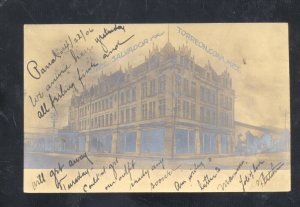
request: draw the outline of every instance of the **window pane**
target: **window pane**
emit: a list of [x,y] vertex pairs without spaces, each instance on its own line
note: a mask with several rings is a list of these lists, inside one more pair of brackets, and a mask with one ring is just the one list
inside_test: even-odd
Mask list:
[[194,130],[190,130],[192,131],[189,131],[189,153],[194,153],[195,151],[195,134]]
[[154,129],[150,130],[142,130],[141,145],[141,152],[146,153],[163,153],[164,147],[164,138],[165,130],[163,129]]
[[188,131],[186,130],[180,129],[176,129],[175,133],[176,141],[176,153],[180,154],[183,153],[188,153]]

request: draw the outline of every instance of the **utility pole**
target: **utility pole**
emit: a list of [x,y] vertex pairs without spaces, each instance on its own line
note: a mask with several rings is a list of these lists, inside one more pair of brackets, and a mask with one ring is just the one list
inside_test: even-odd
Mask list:
[[56,150],[55,149],[55,128],[57,117],[57,115],[55,111],[54,110],[51,114],[52,126],[53,133],[52,140],[52,151]]
[[57,118],[57,115],[55,111],[51,113],[51,117],[52,123],[53,132],[55,132],[55,126]]

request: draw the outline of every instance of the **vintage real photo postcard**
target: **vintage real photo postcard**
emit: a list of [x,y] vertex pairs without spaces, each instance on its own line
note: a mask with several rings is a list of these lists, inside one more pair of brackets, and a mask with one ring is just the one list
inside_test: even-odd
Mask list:
[[24,191],[33,193],[50,192],[64,193],[71,192],[87,193],[92,192],[260,192],[291,191],[290,158],[290,103],[289,80],[288,23],[198,24],[117,24],[78,24],[24,25]]

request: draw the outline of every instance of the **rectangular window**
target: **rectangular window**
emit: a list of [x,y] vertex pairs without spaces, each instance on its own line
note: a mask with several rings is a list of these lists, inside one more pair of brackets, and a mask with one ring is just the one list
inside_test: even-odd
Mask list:
[[176,91],[178,95],[181,94],[181,78],[178,74],[176,77],[176,81],[175,85]]
[[183,118],[189,118],[190,116],[189,115],[190,113],[189,110],[190,112],[189,107],[190,109],[189,102],[187,101],[183,101]]
[[224,106],[224,97],[222,93],[220,96],[220,104],[223,108]]
[[109,101],[109,108],[112,108],[113,106],[113,96],[110,96]]
[[228,105],[228,96],[226,96],[225,99],[225,108],[229,109],[227,108],[229,108]]
[[205,102],[209,103],[210,101],[210,89],[206,88],[205,92],[206,90]]
[[153,118],[152,117],[152,102],[149,102],[149,119]]
[[149,102],[149,119],[155,118],[155,102],[153,101],[154,102]]
[[104,115],[102,115],[101,118],[101,127],[104,127]]
[[200,121],[203,121],[201,122],[205,121],[204,116],[204,107],[201,106],[200,109]]
[[221,111],[219,114],[220,119],[219,117],[219,122],[221,126],[224,126],[224,119],[223,114]]
[[143,82],[142,85],[142,98],[146,98],[147,96],[147,82]]
[[108,109],[107,108],[107,104],[106,99],[103,100],[104,104],[104,110]]
[[128,107],[126,110],[126,123],[129,123],[130,121],[130,110]]
[[135,101],[136,99],[136,87],[133,87],[132,90],[132,101]]
[[225,126],[229,126],[229,124],[228,113],[225,113]]
[[221,153],[225,154],[225,153],[229,152],[228,151],[227,136],[225,135],[221,135]]
[[200,101],[204,101],[205,93],[205,89],[202,85],[200,88]]
[[233,108],[232,103],[232,97],[229,97],[229,109],[231,110]]
[[165,75],[161,75],[159,78],[159,93],[161,93],[165,92],[166,84],[166,76]]
[[191,119],[194,120],[196,119],[196,105],[193,103],[191,103]]
[[183,93],[187,96],[189,96],[189,81],[186,79],[184,79]]
[[150,81],[150,96],[152,96],[156,95],[156,80],[154,79]]
[[201,150],[204,154],[208,154],[215,153],[216,151],[216,136],[214,134],[208,133],[204,133],[200,140],[201,142]]
[[210,123],[211,118],[210,115],[210,110],[208,109],[206,109],[206,115],[205,119],[206,117],[206,122],[209,123]]
[[106,123],[105,121],[105,126],[108,126],[109,120],[109,114],[106,114],[106,121],[105,119]]
[[216,104],[216,91],[214,89],[212,92],[212,104]]
[[154,129],[150,130],[142,130],[141,137],[141,152],[144,153],[159,153],[159,154],[163,153],[164,149],[164,144],[165,130],[163,129]]
[[125,101],[124,92],[121,92],[120,95],[121,99],[120,97],[121,101],[121,105],[124,105],[125,103]]
[[124,122],[124,110],[121,110],[121,124],[125,123]]
[[91,151],[96,152],[102,152],[109,153],[111,152],[112,144],[112,135],[110,134],[104,134],[106,135],[100,134],[95,134],[91,136]]
[[110,126],[112,126],[113,122],[113,115],[114,114],[110,113]]
[[120,133],[118,137],[118,151],[119,153],[134,152],[136,151],[136,132],[129,132],[125,133],[124,131],[124,133]]
[[104,98],[101,102],[102,106],[102,111],[105,110],[104,102]]
[[175,114],[179,117],[181,117],[181,100],[179,99],[177,99],[176,103],[177,105],[176,106],[177,114]]
[[147,119],[147,103],[143,103],[145,104],[142,104],[142,119],[145,120]]
[[176,129],[175,133],[176,141],[176,153],[180,154],[189,153],[194,153],[195,151],[195,134],[194,130]]
[[191,96],[194,98],[196,98],[196,83],[194,82],[192,82],[191,91]]
[[108,109],[109,107],[109,102],[107,97],[105,100],[105,109]]
[[126,91],[126,103],[130,103],[131,101],[131,91],[132,90],[128,89]]
[[165,99],[161,99],[160,101],[159,99],[159,113],[160,117],[161,117],[165,116],[166,108],[165,103]]
[[214,110],[212,113],[212,123],[215,124],[216,124],[216,114]]
[[133,122],[136,121],[136,109],[134,106],[131,110],[131,116],[133,117],[131,117]]
[[156,103],[154,100],[153,103],[152,108],[153,106],[152,113],[153,111],[152,115],[152,118],[155,118],[156,116]]

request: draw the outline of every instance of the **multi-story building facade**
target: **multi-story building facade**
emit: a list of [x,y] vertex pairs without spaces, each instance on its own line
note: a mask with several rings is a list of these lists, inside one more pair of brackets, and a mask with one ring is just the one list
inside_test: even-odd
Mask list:
[[234,132],[234,91],[232,87],[232,80],[227,70],[218,75],[209,63],[204,68],[196,64],[190,50],[187,46],[183,46],[176,50],[169,42],[160,50],[154,46],[143,63],[135,67],[130,66],[124,71],[120,69],[112,74],[103,74],[98,78],[98,83],[78,96],[72,98],[69,110],[69,130],[80,132],[85,138],[87,152],[92,152],[118,154],[125,154],[137,156],[157,156],[172,157],[208,154],[223,154],[232,153],[235,145]]

